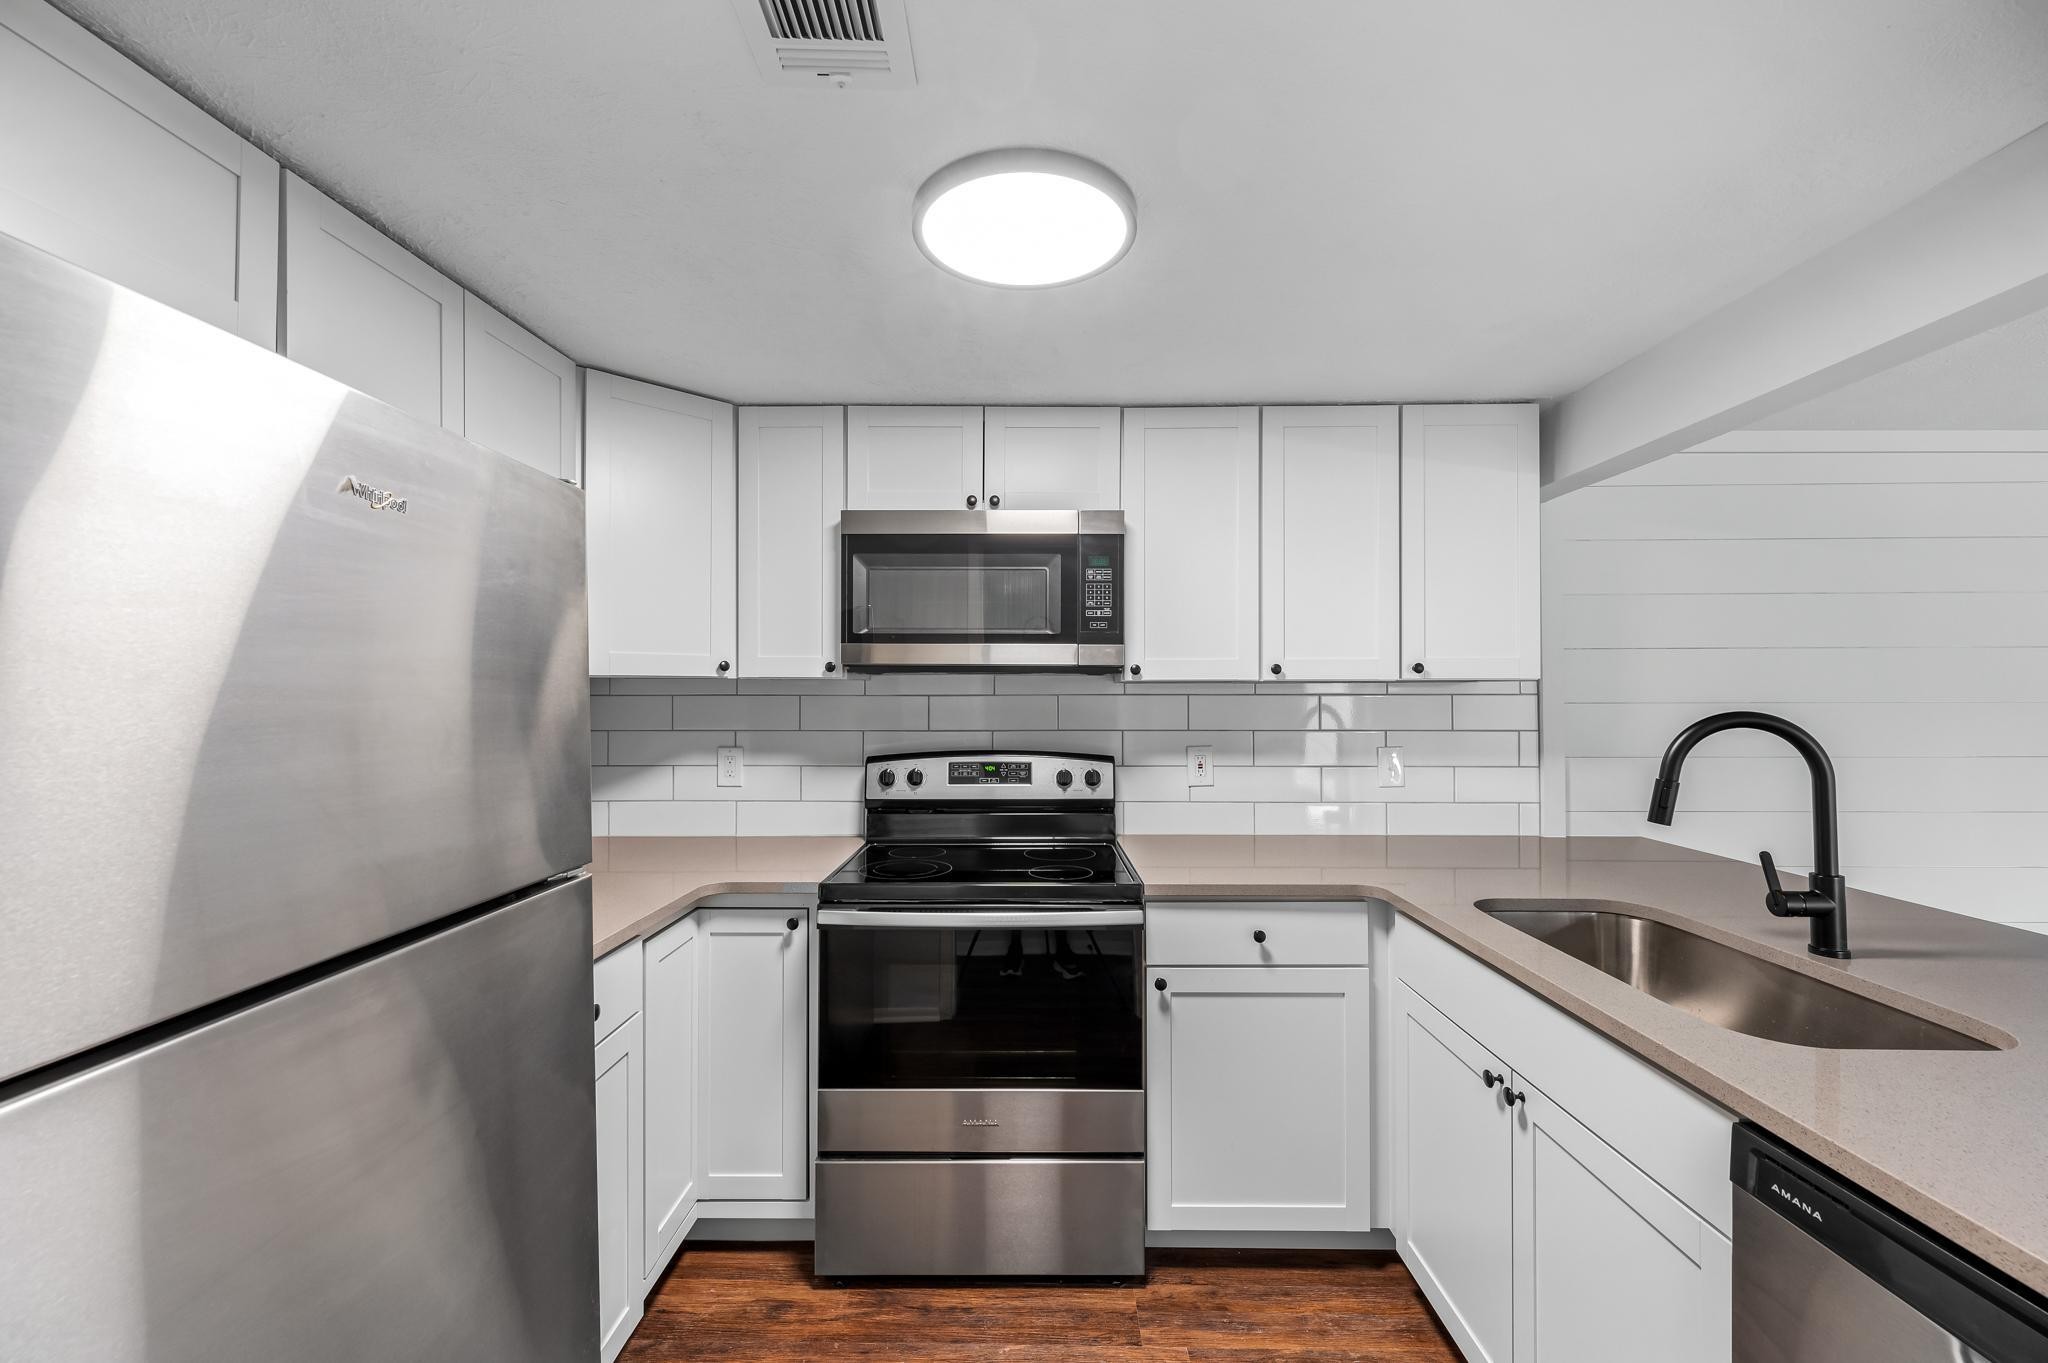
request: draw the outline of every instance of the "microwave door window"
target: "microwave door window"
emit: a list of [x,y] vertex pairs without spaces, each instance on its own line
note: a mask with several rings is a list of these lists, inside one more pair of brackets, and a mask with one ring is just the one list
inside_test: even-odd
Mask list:
[[1061,557],[1057,552],[1029,551],[1012,553],[854,552],[850,598],[855,632],[874,638],[903,639],[946,637],[1033,639],[1059,636],[1061,628],[1060,595]]

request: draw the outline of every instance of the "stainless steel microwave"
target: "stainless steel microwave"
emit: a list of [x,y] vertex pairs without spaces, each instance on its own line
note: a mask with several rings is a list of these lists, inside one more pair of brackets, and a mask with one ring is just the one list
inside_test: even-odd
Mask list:
[[1124,661],[1124,525],[1121,511],[946,511],[846,511],[842,520],[842,663],[851,671],[924,669],[1120,671]]

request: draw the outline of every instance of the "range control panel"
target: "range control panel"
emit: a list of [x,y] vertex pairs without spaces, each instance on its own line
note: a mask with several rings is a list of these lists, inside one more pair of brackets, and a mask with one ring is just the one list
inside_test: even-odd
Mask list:
[[1114,799],[1114,763],[1109,757],[1096,755],[997,753],[949,753],[878,756],[866,761],[864,792],[867,801],[947,803],[1004,801],[1057,803]]

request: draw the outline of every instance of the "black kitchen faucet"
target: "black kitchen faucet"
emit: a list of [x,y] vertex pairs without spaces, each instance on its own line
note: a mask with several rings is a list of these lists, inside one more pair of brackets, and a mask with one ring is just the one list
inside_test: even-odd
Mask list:
[[1773,734],[1787,741],[1805,760],[1811,777],[1814,836],[1814,852],[1808,890],[1787,892],[1781,884],[1772,856],[1767,850],[1758,854],[1769,886],[1765,905],[1775,917],[1807,917],[1811,922],[1809,952],[1837,959],[1850,958],[1847,927],[1846,882],[1839,869],[1836,792],[1833,765],[1820,743],[1805,729],[1781,717],[1756,711],[1728,711],[1702,718],[1681,731],[1668,746],[1656,779],[1647,816],[1652,823],[1668,826],[1673,821],[1679,784],[1678,773],[1692,749],[1704,738],[1729,729],[1750,728]]

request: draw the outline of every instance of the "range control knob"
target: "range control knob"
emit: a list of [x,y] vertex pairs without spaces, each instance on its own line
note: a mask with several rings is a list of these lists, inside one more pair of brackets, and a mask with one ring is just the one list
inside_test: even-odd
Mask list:
[[894,786],[896,779],[893,769],[885,768],[879,773],[878,784],[885,790]]
[[1091,768],[1084,773],[1085,783],[1091,790],[1100,786],[1102,778],[1099,770]]
[[1072,770],[1062,769],[1057,772],[1055,779],[1057,786],[1063,790],[1070,788],[1073,782]]
[[913,788],[921,787],[925,778],[921,768],[912,768],[908,773],[907,778],[908,784]]

